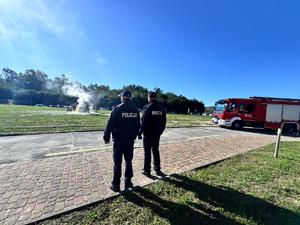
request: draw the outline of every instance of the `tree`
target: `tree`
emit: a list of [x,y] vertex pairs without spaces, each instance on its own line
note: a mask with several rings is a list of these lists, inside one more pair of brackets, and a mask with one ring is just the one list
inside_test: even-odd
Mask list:
[[48,79],[48,75],[43,72],[38,70],[36,71],[32,69],[28,70],[26,70],[24,74],[22,72],[19,76],[19,82],[20,80],[19,86],[23,88],[23,89],[40,91],[45,90],[47,85]]
[[62,94],[63,94],[63,87],[69,85],[70,85],[71,82],[70,82],[68,77],[64,74],[63,73],[60,77],[56,77],[52,80],[48,80],[47,86],[49,90],[50,90],[57,93]]
[[19,78],[19,75],[14,71],[6,67],[7,68],[3,68],[1,74],[1,80],[8,84],[13,86],[17,86]]
[[110,91],[110,87],[108,85],[104,85],[90,84],[88,87],[89,90],[91,91],[98,92],[104,94],[109,92]]
[[5,85],[1,84],[0,85],[0,99],[12,99],[13,97],[13,90]]

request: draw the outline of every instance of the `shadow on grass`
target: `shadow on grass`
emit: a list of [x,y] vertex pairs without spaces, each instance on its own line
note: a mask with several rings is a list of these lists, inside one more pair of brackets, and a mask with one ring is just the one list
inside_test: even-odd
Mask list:
[[185,190],[193,192],[195,197],[201,202],[199,203],[192,202],[178,203],[172,202],[164,199],[144,188],[139,188],[123,195],[129,201],[141,207],[145,207],[150,208],[152,212],[163,218],[167,219],[172,225],[193,224],[244,224],[245,220],[241,223],[218,212],[216,208],[222,209],[218,211],[223,211],[240,218],[247,219],[258,224],[265,225],[276,225],[291,224],[293,225],[300,224],[300,215],[286,209],[282,208],[258,198],[242,193],[230,188],[214,187],[201,182],[196,181],[184,176],[178,175],[174,175],[169,179],[163,179],[163,181]]
[[176,203],[162,199],[157,195],[146,189],[141,187],[131,192],[126,193],[124,196],[127,200],[137,205],[137,206],[150,208],[153,213],[158,215],[159,217],[167,219],[170,223],[174,225],[195,224],[234,224],[238,225],[240,224],[226,217],[221,214],[210,209],[204,206],[200,206],[200,204],[198,208],[191,207],[191,206],[179,203]]

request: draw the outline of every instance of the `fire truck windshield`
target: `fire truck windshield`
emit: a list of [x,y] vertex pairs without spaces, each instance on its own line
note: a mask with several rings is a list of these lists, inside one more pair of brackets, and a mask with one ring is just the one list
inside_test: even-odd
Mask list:
[[215,106],[215,111],[219,112],[217,111],[219,111],[223,112],[225,108],[225,103],[220,104],[222,103],[216,103]]

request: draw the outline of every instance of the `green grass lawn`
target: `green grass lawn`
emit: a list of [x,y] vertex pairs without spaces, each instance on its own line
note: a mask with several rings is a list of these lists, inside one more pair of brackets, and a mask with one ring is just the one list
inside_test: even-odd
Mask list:
[[[40,107],[27,106],[5,105],[0,105],[0,135],[11,134],[21,134],[44,133],[66,132],[79,131],[95,131],[104,129],[107,121],[109,117],[110,111],[102,110],[97,114],[90,114],[86,115],[78,114],[68,114],[64,108]],[[198,126],[205,122],[210,120],[210,117],[206,116],[180,115],[173,115],[168,115],[168,122],[167,126],[171,127],[194,126]]]
[[273,158],[274,145],[268,146],[205,168],[166,178],[148,186],[139,188],[121,195],[114,199],[108,200],[91,207],[65,215],[59,218],[42,222],[46,225],[71,224],[128,224],[132,225],[149,224],[170,224],[174,225],[195,224],[231,224],[262,225],[300,225],[300,143],[285,142],[282,146],[279,159]]
[[68,114],[64,108],[40,107],[26,106],[4,105],[0,105],[0,134],[15,134],[38,133],[70,132],[71,131],[90,131],[102,129],[105,125],[109,115],[110,111],[102,111],[98,114],[80,115],[72,114]]
[[210,121],[212,117],[208,116],[190,115],[184,115],[172,114],[168,114],[167,117],[167,126],[170,127],[176,127],[195,126],[199,126]]

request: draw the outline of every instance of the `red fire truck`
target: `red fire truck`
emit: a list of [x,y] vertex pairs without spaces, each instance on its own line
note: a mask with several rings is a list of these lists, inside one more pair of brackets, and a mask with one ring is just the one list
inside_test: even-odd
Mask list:
[[254,127],[259,127],[263,128],[274,129],[282,128],[284,132],[289,133],[299,133],[300,127],[300,99],[277,98],[267,97],[251,97],[248,99],[236,98],[232,98],[224,99],[217,101],[215,105],[215,110],[213,114],[213,121],[221,126],[226,127],[230,127],[234,129],[241,129],[245,126]]

